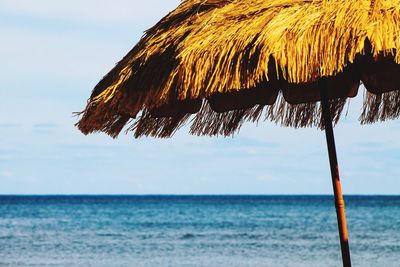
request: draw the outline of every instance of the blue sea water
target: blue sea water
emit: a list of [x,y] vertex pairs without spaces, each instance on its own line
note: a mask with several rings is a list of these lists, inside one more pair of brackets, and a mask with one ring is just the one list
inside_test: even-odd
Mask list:
[[[0,196],[0,266],[230,266],[341,266],[341,260],[333,198],[329,196]],[[348,196],[346,200],[353,266],[377,266],[400,267],[400,196]]]

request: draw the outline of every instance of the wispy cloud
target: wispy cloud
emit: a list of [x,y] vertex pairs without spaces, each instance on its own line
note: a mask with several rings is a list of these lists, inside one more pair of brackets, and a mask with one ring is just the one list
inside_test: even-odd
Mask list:
[[32,128],[35,133],[42,134],[46,134],[53,133],[58,127],[58,125],[57,124],[49,123],[37,123],[33,125]]
[[132,22],[136,22],[153,17],[159,17],[167,11],[177,6],[181,2],[178,0],[172,0],[168,1],[162,0],[152,0],[145,4],[140,1],[122,0],[108,1],[110,0],[87,0],[83,1],[77,0],[63,1],[41,0],[32,1],[18,0],[2,0],[0,3],[0,9],[4,11],[49,18],[75,20],[73,21],[107,24],[119,24]]
[[9,170],[4,170],[0,171],[0,177],[7,178],[9,178],[13,176],[13,172]]
[[4,124],[0,124],[0,128],[4,128],[3,129],[7,128],[11,129],[9,128],[17,128],[18,126],[18,124],[14,123],[2,123]]
[[33,128],[38,129],[54,129],[58,127],[58,125],[53,123],[37,123],[33,125]]
[[79,77],[88,77],[85,79],[92,79],[94,83],[113,67],[116,62],[128,52],[143,34],[145,30],[160,19],[178,4],[179,0],[168,1],[158,0],[153,0],[145,4],[137,1],[119,0],[114,1],[98,0],[77,1],[79,0],[62,1],[36,0],[38,1],[4,0],[0,2],[0,16],[2,20],[0,27],[0,35],[8,37],[2,39],[2,47],[0,54],[1,61],[0,70],[3,74],[0,81],[27,80],[36,78],[46,77],[47,81],[59,78],[69,79]]
[[[89,75],[99,75],[100,70],[104,72],[116,62],[119,55],[114,55],[115,59],[107,65],[99,60],[99,55],[106,54],[112,54],[107,52],[113,49],[117,50],[116,45],[109,41],[99,42],[78,32],[72,33],[71,32],[58,35],[40,32],[32,32],[27,29],[0,29],[0,33],[8,37],[2,43],[2,48],[0,52],[0,56],[4,61],[0,68],[2,72],[7,74],[9,80],[20,80],[45,77],[49,80],[59,77],[69,78],[78,76]],[[21,66],[30,72],[21,72]],[[7,79],[4,76],[2,80]],[[27,48],[29,42],[29,50]]]

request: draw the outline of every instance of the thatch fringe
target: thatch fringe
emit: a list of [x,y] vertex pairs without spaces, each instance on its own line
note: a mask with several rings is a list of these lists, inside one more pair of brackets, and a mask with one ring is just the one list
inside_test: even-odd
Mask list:
[[117,97],[118,94],[115,94],[111,101],[105,102],[97,102],[93,101],[89,102],[85,110],[77,115],[82,117],[76,125],[82,133],[87,134],[95,132],[104,132],[108,134],[114,138],[117,137],[131,117],[127,114],[120,114],[117,108],[118,106],[117,102],[121,101],[121,97]]
[[254,108],[230,111],[222,113],[217,113],[211,109],[208,103],[205,103],[202,108],[200,112],[198,112],[192,122],[190,129],[190,133],[196,135],[202,135],[217,136],[219,135],[228,136],[233,134],[239,130],[245,121],[250,121],[257,122],[261,116],[263,108],[262,106],[255,106]]
[[[282,126],[298,128],[311,127],[317,127],[324,130],[324,125],[322,117],[322,108],[321,103],[306,103],[302,104],[292,105],[286,102],[282,96],[279,105],[271,106],[271,110],[268,114],[267,119],[271,120],[271,121],[282,125]],[[345,106],[347,99],[334,99],[329,101],[332,120],[334,124],[338,123]]]
[[[229,136],[237,133],[245,122],[249,122],[258,123],[260,119],[270,121],[286,127],[302,128],[307,127],[313,127],[324,128],[320,103],[309,103],[293,105],[286,102],[282,95],[280,94],[277,101],[274,105],[268,106],[257,105],[249,109],[236,110],[220,113],[213,111],[205,100],[200,111],[196,115],[185,114],[175,117],[158,118],[152,117],[151,113],[147,110],[135,119],[131,119],[130,115],[113,115],[113,112],[106,106],[96,110],[96,107],[88,106],[96,112],[85,112],[78,126],[82,132],[87,133],[102,131],[113,137],[117,137],[124,127],[130,120],[132,125],[126,128],[126,133],[133,132],[135,138],[146,136],[162,138],[167,138],[173,136],[177,130],[186,125],[190,125],[189,132],[194,135],[225,136]],[[395,119],[400,117],[400,91],[395,91],[377,95],[365,91],[363,110],[360,120],[362,124],[367,124],[390,119]],[[336,99],[330,101],[331,116],[335,125],[339,122],[348,99]],[[109,117],[103,116],[96,116],[97,112],[110,114]],[[97,118],[105,118],[105,121],[96,121]],[[91,128],[84,128],[85,125],[91,125]]]
[[389,119],[395,119],[400,117],[400,91],[392,91],[394,92],[389,92],[378,95],[372,94],[367,91],[364,100],[363,110],[360,118],[361,124],[370,124],[379,121],[385,121]]
[[[293,105],[289,104],[281,96],[281,100],[274,105],[270,106],[257,105],[252,108],[218,113],[212,110],[209,104],[205,101],[201,109],[196,115],[192,116],[188,114],[176,117],[157,118],[153,117],[149,111],[144,111],[142,115],[137,118],[125,132],[134,132],[134,137],[138,138],[142,136],[147,136],[163,138],[171,137],[178,129],[187,124],[190,124],[190,134],[196,135],[221,136],[229,136],[234,134],[239,131],[244,122],[257,122],[261,119],[268,120],[289,127],[305,127],[314,126],[322,128],[324,127],[321,115],[321,108],[320,104],[314,103]],[[345,99],[330,100],[331,113],[334,123],[337,123],[345,106]]]
[[[361,77],[365,75],[360,58],[368,58],[373,62],[387,57],[393,62],[400,65],[400,0],[356,0],[352,1],[342,0],[186,0],[147,32],[140,41],[96,86],[78,124],[79,129],[85,133],[103,131],[115,137],[132,117],[133,125],[129,129],[135,131],[136,138],[143,135],[167,137],[189,120],[189,115],[181,115],[174,118],[152,118],[150,110],[178,101],[211,98],[214,94],[231,93],[240,90],[250,90],[268,82],[284,81],[288,83],[304,84],[315,83],[322,77],[331,77],[344,72],[351,64],[356,69],[355,73]],[[281,98],[271,107],[256,106],[250,109],[234,110],[219,114],[211,110],[207,103],[193,119],[190,132],[194,134],[228,135],[237,131],[245,120],[259,120],[262,111],[268,119],[286,126],[299,127],[316,126],[321,127],[319,104],[311,103],[290,106]],[[398,92],[367,97],[361,121],[365,123],[399,117]],[[333,118],[337,121],[343,109],[344,100],[332,101]],[[134,119],[141,112],[140,118]]]
[[142,136],[147,136],[163,138],[167,138],[172,136],[178,129],[184,125],[186,121],[190,118],[190,114],[183,115],[176,117],[156,118],[152,117],[149,111],[144,111],[140,117],[133,125],[128,128],[126,132],[130,131],[134,132],[134,137],[138,138]]

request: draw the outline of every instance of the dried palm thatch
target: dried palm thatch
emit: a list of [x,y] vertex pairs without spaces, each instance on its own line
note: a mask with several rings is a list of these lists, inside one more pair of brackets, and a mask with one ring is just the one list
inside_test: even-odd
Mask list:
[[364,109],[360,117],[362,124],[400,117],[400,0],[187,0],[145,33],[142,39],[96,86],[77,126],[85,134],[102,130],[115,138],[128,123],[127,131],[133,131],[136,138],[145,135],[160,137],[169,137],[180,127],[186,123],[191,123],[190,133],[200,135],[231,135],[246,121],[256,121],[263,118],[292,127],[323,126],[321,122],[319,83],[326,80],[334,122],[338,121],[347,98],[356,96],[361,82],[366,86]]

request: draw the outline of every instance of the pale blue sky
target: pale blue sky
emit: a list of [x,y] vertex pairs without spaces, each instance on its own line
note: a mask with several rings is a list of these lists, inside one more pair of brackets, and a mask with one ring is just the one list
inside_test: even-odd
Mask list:
[[[268,122],[260,122],[258,126],[247,123],[235,138],[214,138],[189,136],[184,129],[169,141],[147,138],[136,140],[129,135],[121,135],[116,141],[103,134],[84,136],[73,126],[76,121],[71,112],[82,110],[93,87],[130,49],[139,39],[144,31],[180,3],[176,0],[150,0],[146,1],[114,0],[59,1],[41,0],[32,1],[2,0],[0,4],[0,73],[0,97],[3,101],[0,107],[0,194],[332,194],[331,185],[324,133],[316,129],[297,130],[280,127]],[[400,141],[398,137],[400,126],[398,121],[380,123],[370,126],[360,126],[356,119],[360,113],[362,90],[359,97],[351,102],[348,118],[343,118],[336,130],[336,135],[344,192],[348,194],[400,194]]]

